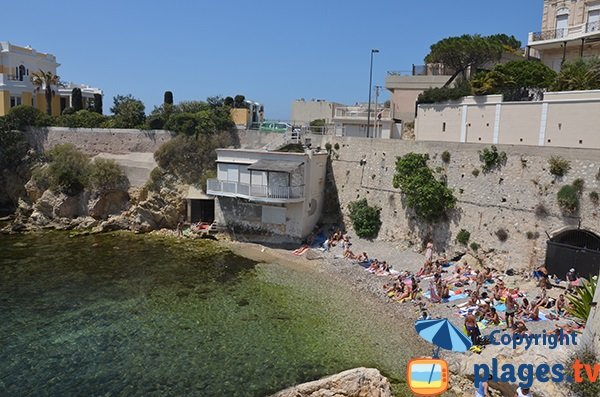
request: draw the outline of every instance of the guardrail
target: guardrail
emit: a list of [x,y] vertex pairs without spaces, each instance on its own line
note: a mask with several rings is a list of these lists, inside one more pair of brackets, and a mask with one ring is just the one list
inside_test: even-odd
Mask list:
[[222,181],[217,179],[208,179],[207,184],[207,194],[220,195],[220,193],[230,194],[252,198],[281,199],[296,199],[304,197],[303,186],[282,186],[260,185],[253,185],[237,182]]

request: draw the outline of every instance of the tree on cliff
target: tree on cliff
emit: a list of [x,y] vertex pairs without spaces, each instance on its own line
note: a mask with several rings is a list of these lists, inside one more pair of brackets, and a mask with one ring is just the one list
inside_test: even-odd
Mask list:
[[72,102],[72,106],[75,112],[76,112],[83,109],[83,100],[82,93],[80,88],[73,88],[71,98]]
[[35,72],[31,73],[31,81],[34,86],[36,86],[36,90],[44,90],[45,99],[46,103],[46,112],[48,115],[52,115],[52,99],[55,94],[54,87],[60,85],[60,77],[56,75],[49,71],[44,71],[40,70],[39,72]]

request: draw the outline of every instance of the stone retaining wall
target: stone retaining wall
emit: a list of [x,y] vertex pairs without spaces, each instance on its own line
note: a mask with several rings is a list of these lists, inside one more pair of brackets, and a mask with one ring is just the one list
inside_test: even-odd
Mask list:
[[[478,255],[494,249],[492,265],[497,268],[527,269],[544,262],[547,234],[566,226],[587,228],[598,233],[600,229],[598,216],[599,208],[591,202],[588,196],[590,191],[600,191],[600,182],[597,178],[600,165],[600,151],[594,150],[534,147],[524,146],[498,146],[499,151],[505,151],[508,158],[505,166],[489,173],[483,173],[478,151],[490,145],[428,142],[377,140],[362,138],[342,138],[329,136],[332,146],[339,145],[339,150],[334,150],[332,157],[333,174],[343,212],[349,225],[346,208],[349,202],[366,197],[370,203],[381,207],[382,226],[378,239],[397,241],[406,248],[415,245],[420,246],[428,239],[432,238],[437,250],[446,250],[452,253],[469,249],[455,242],[456,234],[461,228],[471,232],[471,241],[482,245]],[[446,174],[448,187],[452,188],[458,200],[457,207],[448,221],[432,225],[423,224],[405,207],[402,194],[392,186],[396,158],[411,152],[428,153],[430,157],[429,165],[439,178]],[[579,216],[564,216],[557,203],[556,194],[563,185],[572,183],[577,177],[585,180]],[[564,177],[556,178],[548,170],[548,160],[551,155],[560,155],[571,162],[571,169]],[[503,243],[495,234],[501,227],[507,231],[508,239]],[[542,203],[548,212],[545,216],[536,215],[536,207]],[[446,150],[452,155],[448,165],[441,160],[441,153]],[[481,172],[476,176],[472,173],[475,168]]]

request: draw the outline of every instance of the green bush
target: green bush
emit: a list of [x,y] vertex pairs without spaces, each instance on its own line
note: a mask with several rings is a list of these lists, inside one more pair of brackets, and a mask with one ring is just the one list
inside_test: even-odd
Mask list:
[[381,225],[380,214],[380,209],[376,207],[372,207],[368,205],[367,199],[363,199],[352,202],[350,202],[348,206],[349,214],[354,229],[357,235],[362,238],[373,238],[377,236]]
[[451,159],[451,155],[448,151],[444,151],[443,153],[442,151],[441,157],[442,161],[447,164],[448,163],[449,163]]
[[495,233],[496,237],[500,240],[498,241],[505,242],[508,238],[508,232],[503,228],[499,228]]
[[535,231],[536,232],[529,231],[525,233],[528,240],[534,240],[538,238],[539,238],[540,235],[539,232]]
[[20,105],[10,109],[5,119],[11,128],[23,131],[28,127],[42,127],[52,125],[52,117],[31,106],[24,105]]
[[457,233],[456,240],[456,241],[463,245],[467,245],[468,242],[470,238],[470,232],[464,229],[462,229]]
[[567,160],[559,156],[551,156],[548,162],[549,166],[549,170],[551,174],[556,176],[561,177],[567,174],[571,167],[570,162]]
[[473,251],[477,251],[480,247],[480,245],[478,243],[474,242],[473,241],[470,245],[470,247]]
[[583,193],[585,182],[582,178],[578,178],[573,181],[572,185],[577,191],[580,195]]
[[579,209],[580,204],[578,190],[571,185],[566,185],[561,188],[557,194],[557,200],[560,207],[565,213],[570,214],[575,214]]
[[325,142],[325,149],[330,155],[332,151],[332,147],[331,143],[327,142],[326,144]]
[[591,309],[597,285],[597,278],[593,278],[591,281],[583,280],[579,288],[576,288],[575,295],[567,294],[567,298],[571,304],[567,308],[567,312],[572,316],[579,319],[585,323],[589,316]]
[[489,172],[492,170],[500,167],[506,163],[507,157],[505,152],[499,152],[496,146],[492,145],[490,149],[486,148],[482,151],[479,152],[480,161],[483,163],[482,168],[484,172]]
[[476,177],[480,174],[480,170],[476,168],[474,169],[473,169],[471,173],[472,173],[472,175]]
[[410,153],[402,157],[399,157],[396,162],[396,172],[393,179],[393,187],[401,189],[406,198],[408,207],[413,209],[418,217],[430,222],[435,221],[442,217],[447,211],[455,207],[456,199],[452,191],[434,177],[432,170],[427,166],[428,154],[422,154]]
[[152,191],[158,192],[161,187],[162,181],[165,175],[165,171],[159,167],[155,167],[151,172],[148,180],[144,186],[145,190]]
[[128,188],[129,183],[127,178],[119,166],[115,161],[110,159],[96,158],[91,164],[89,168],[89,179],[90,185],[93,189],[103,191],[115,189],[119,188],[124,189]]
[[44,169],[44,173],[48,180],[50,189],[56,192],[62,192],[71,195],[75,195],[81,192],[89,184],[89,173],[90,161],[88,157],[76,149],[74,145],[70,144],[58,145],[45,153],[49,161],[48,166]]
[[340,147],[339,143],[336,142],[334,145],[334,148],[336,151],[340,149]]
[[433,88],[427,89],[422,93],[418,97],[417,102],[420,104],[424,104],[442,102],[457,100],[467,96],[471,95],[471,86],[467,83],[462,83],[456,87],[449,87]]
[[[592,369],[600,360],[600,358],[594,349],[593,346],[588,344],[581,347],[572,353],[567,361],[564,365],[566,369],[566,375],[574,379],[575,375],[574,369],[574,365],[577,361],[583,364],[588,364]],[[567,384],[572,393],[572,397],[577,397],[600,396],[600,382],[591,382],[586,376],[582,376],[582,382],[570,382]]]
[[164,144],[155,152],[154,156],[159,167],[176,177],[183,182],[189,184],[198,185],[205,171],[216,168],[216,150],[214,149],[231,146],[231,136],[226,131],[212,135],[200,135],[196,137],[183,135],[179,135]]
[[594,191],[593,191],[589,193],[589,198],[591,202],[595,205],[598,205],[600,197],[599,196],[598,192]]
[[98,113],[83,109],[85,110],[80,110],[72,114],[63,115],[58,118],[56,124],[62,126],[72,128],[98,128],[102,127],[107,120],[106,117]]
[[114,128],[138,128],[144,125],[145,117],[145,107],[142,101],[133,97],[132,95],[118,95],[113,98],[113,105],[110,110],[115,116],[109,121],[109,125]]

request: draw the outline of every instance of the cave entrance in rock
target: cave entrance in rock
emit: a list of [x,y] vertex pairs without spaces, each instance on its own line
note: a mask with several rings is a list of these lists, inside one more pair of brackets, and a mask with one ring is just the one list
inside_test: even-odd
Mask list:
[[582,229],[571,229],[558,232],[547,241],[546,262],[546,267],[550,275],[556,275],[564,280],[570,268],[574,268],[580,276],[588,278],[599,274],[600,268],[600,236],[590,230]]
[[188,199],[188,222],[193,223],[201,222],[204,223],[212,224],[214,220],[215,210],[215,204],[214,199]]

